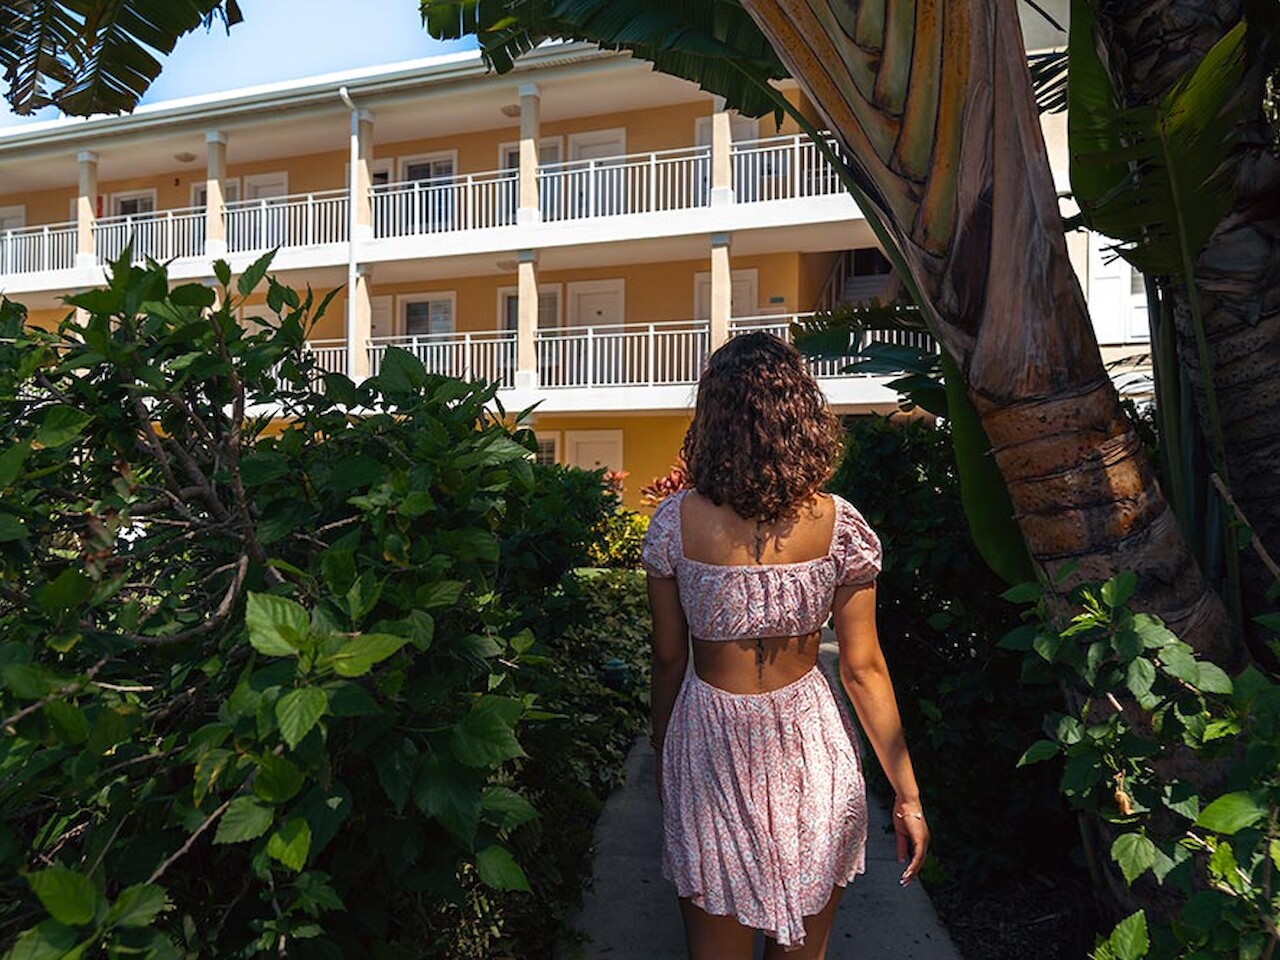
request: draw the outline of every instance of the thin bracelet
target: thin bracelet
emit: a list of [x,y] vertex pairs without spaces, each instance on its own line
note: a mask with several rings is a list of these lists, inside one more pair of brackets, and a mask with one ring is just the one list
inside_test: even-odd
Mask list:
[[913,812],[909,814],[904,814],[900,812],[894,811],[894,817],[905,820],[907,816],[920,820],[924,820],[924,814],[920,812]]

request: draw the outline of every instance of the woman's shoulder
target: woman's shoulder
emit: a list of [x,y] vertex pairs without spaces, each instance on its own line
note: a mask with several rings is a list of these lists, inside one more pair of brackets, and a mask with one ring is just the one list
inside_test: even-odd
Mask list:
[[873,580],[878,575],[882,561],[882,551],[880,538],[863,515],[851,502],[837,494],[832,493],[832,497],[836,512],[832,540],[832,552],[838,564],[839,583],[853,583]]

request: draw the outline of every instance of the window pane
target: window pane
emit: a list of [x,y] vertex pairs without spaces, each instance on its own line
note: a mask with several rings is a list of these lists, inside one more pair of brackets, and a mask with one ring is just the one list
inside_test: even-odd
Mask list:
[[1145,286],[1143,274],[1135,268],[1130,267],[1131,278],[1130,287],[1130,293],[1133,295],[1145,295]]
[[449,333],[453,331],[452,302],[447,299],[433,299],[409,302],[405,304],[405,332],[410,335],[419,335]]
[[556,464],[556,446],[554,438],[537,438],[537,447],[536,462],[541,465],[552,465]]
[[514,294],[506,294],[503,298],[503,317],[506,330],[511,331],[518,329],[518,296]]

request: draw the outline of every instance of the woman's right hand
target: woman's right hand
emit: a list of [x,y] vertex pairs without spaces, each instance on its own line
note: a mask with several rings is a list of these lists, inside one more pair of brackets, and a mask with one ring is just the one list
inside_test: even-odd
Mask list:
[[919,801],[908,801],[896,797],[892,812],[892,818],[897,840],[897,856],[900,863],[907,859],[909,853],[910,860],[900,879],[900,885],[906,886],[916,877],[925,859],[930,840],[930,832]]

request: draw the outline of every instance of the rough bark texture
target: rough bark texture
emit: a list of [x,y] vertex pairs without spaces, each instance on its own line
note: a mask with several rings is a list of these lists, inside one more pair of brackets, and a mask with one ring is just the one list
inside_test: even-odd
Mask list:
[[[1227,473],[1234,498],[1271,556],[1280,558],[1280,359],[1280,160],[1272,153],[1271,133],[1263,117],[1264,57],[1253,58],[1241,94],[1249,108],[1241,133],[1234,205],[1199,256],[1194,267],[1224,438]],[[1209,48],[1247,14],[1240,0],[1115,0],[1102,4],[1097,22],[1113,80],[1129,105],[1154,103],[1177,79],[1191,70]],[[1213,436],[1190,307],[1184,290],[1171,289],[1180,363],[1187,369],[1204,435]],[[1272,580],[1261,563],[1243,563],[1246,608],[1256,613],[1267,609],[1264,593]]]
[[1134,569],[1141,578],[1136,602],[1163,617],[1187,642],[1221,662],[1230,659],[1229,625],[1221,603],[1205,583],[1161,492],[1103,367],[1085,302],[1071,267],[1025,58],[1014,0],[896,0],[848,7],[819,0],[744,0],[746,6],[883,202],[883,213],[933,314],[936,332],[965,373],[971,397],[988,432],[1032,555],[1050,576],[1072,559],[1081,565],[1068,583]]

